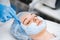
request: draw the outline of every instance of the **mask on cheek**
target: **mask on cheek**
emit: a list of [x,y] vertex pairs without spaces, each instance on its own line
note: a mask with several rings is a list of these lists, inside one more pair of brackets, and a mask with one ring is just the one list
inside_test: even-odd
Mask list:
[[39,25],[38,25],[35,23],[34,22],[27,26],[21,23],[22,27],[25,31],[27,34],[27,35],[31,35],[40,33],[44,28],[45,30],[46,25],[45,21],[40,17],[38,15],[38,19],[42,20],[41,24]]

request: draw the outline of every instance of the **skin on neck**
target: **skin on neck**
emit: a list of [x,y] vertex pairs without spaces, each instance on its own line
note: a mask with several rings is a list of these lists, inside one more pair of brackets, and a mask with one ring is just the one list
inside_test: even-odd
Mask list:
[[43,31],[35,35],[31,35],[32,39],[35,40],[49,40],[54,37],[53,35],[46,31],[46,27],[44,30],[41,30]]

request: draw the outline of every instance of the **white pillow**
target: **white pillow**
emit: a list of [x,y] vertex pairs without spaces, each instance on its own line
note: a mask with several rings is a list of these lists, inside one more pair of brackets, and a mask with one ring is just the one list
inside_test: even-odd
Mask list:
[[41,0],[42,3],[52,8],[55,8],[56,0]]

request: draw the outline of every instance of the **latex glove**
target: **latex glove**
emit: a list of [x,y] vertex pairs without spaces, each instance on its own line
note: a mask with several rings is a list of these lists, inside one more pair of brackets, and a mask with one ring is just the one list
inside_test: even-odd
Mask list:
[[[10,7],[5,6],[1,4],[0,5],[0,20],[1,22],[5,22],[9,20],[10,18],[14,18],[14,16],[16,16],[16,12]],[[18,17],[15,18],[16,20],[17,18]]]

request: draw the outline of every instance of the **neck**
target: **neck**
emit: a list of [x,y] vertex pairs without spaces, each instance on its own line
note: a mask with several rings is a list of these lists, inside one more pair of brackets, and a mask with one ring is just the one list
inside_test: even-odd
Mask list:
[[42,29],[42,32],[38,33],[39,34],[33,35],[31,36],[33,40],[48,40],[53,37],[53,35],[47,32],[46,29],[46,27],[43,31]]

